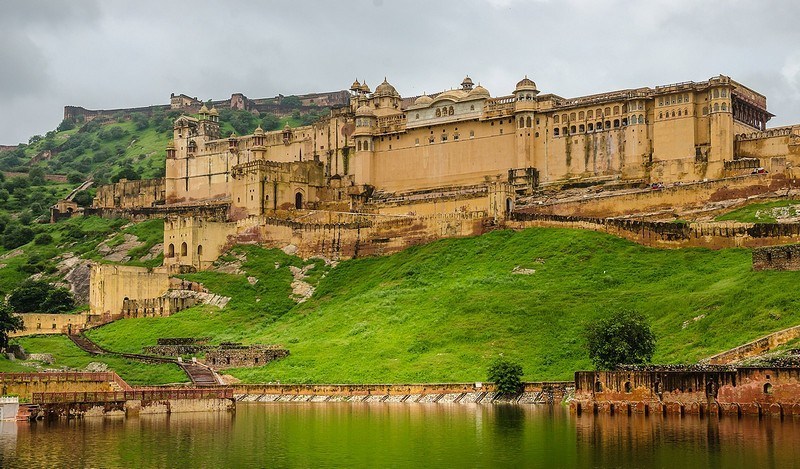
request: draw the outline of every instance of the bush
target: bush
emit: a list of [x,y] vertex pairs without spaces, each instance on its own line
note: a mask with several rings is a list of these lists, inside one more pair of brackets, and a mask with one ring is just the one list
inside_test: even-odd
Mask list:
[[80,184],[83,182],[84,178],[82,174],[74,171],[73,171],[68,174],[67,179],[70,184]]
[[115,183],[120,181],[122,179],[126,179],[130,181],[137,180],[141,179],[136,171],[129,167],[127,167],[122,169],[118,172],[111,178],[111,182]]
[[13,249],[28,243],[33,239],[34,234],[31,228],[17,224],[9,224],[5,229],[2,238],[2,245],[7,249]]
[[649,362],[655,350],[656,338],[644,316],[636,311],[620,311],[609,317],[592,322],[586,326],[585,335],[589,356],[597,369],[613,369],[621,364],[641,364]]
[[518,363],[507,360],[503,358],[498,358],[488,367],[488,380],[495,383],[497,391],[504,394],[511,394],[519,392],[522,388],[522,383],[521,378],[523,373],[522,366]]
[[41,233],[37,235],[36,235],[34,239],[34,243],[37,245],[48,245],[52,243],[53,239],[51,235],[47,233]]

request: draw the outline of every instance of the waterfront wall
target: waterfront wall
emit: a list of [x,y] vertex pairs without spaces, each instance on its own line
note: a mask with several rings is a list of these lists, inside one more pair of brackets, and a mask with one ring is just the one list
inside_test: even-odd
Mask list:
[[710,368],[705,370],[676,371],[672,370],[579,372],[575,375],[575,398],[569,405],[574,412],[631,413],[719,415],[772,415],[777,416],[800,415],[800,368],[742,368],[731,370]]
[[17,395],[24,400],[30,400],[34,393],[69,392],[107,392],[119,389],[130,390],[130,386],[121,379],[116,373],[110,372],[91,373],[75,372],[44,372],[42,373],[0,373],[0,394],[5,395],[10,394]]

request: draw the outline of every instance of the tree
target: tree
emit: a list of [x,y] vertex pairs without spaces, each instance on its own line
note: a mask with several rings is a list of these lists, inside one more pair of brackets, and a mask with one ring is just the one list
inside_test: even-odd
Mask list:
[[488,367],[488,380],[495,383],[497,391],[504,394],[513,394],[519,392],[522,387],[521,379],[523,372],[521,365],[503,358],[498,358]]
[[45,183],[45,173],[43,169],[37,166],[38,167],[31,168],[28,175],[29,180],[31,185],[35,186],[44,185]]
[[285,109],[298,108],[302,106],[302,102],[300,98],[296,96],[292,95],[293,96],[287,96],[281,99],[280,106]]
[[77,203],[80,207],[87,207],[92,205],[93,199],[92,194],[88,191],[80,191],[73,197],[73,201]]
[[649,362],[655,350],[656,338],[646,318],[640,312],[623,310],[615,313],[609,317],[600,319],[588,324],[585,330],[585,336],[589,356],[597,369],[612,369],[621,364],[641,364]]
[[130,167],[124,167],[111,178],[111,182],[115,183],[120,181],[122,179],[126,179],[130,181],[137,180],[141,179],[137,172]]
[[60,313],[68,311],[74,308],[74,298],[71,292],[64,288],[56,288],[44,281],[28,280],[12,291],[8,299],[8,304],[13,311],[19,313],[35,312],[54,313]]
[[280,119],[275,115],[270,113],[266,113],[263,117],[261,121],[261,125],[262,129],[266,131],[277,130],[280,125]]
[[8,224],[3,232],[2,241],[2,245],[7,249],[13,249],[28,243],[33,239],[34,234],[31,228],[17,224]]
[[5,302],[0,302],[0,349],[7,350],[8,346],[8,334],[14,332],[22,330],[24,326],[21,316],[15,315],[11,307]]

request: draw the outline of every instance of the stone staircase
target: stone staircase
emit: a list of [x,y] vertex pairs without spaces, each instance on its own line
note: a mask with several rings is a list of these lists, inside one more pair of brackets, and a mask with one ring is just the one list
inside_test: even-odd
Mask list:
[[190,363],[180,363],[180,366],[189,377],[195,386],[216,386],[220,384],[214,372],[208,367],[195,362]]
[[71,341],[77,346],[86,352],[95,355],[100,355],[105,354],[108,352],[90,340],[82,334],[69,334],[68,336]]

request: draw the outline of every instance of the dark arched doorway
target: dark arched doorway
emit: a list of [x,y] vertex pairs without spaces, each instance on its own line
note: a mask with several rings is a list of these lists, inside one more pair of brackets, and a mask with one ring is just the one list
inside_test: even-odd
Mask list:
[[297,192],[295,196],[295,208],[298,209],[302,209],[303,207],[303,195],[301,192]]

